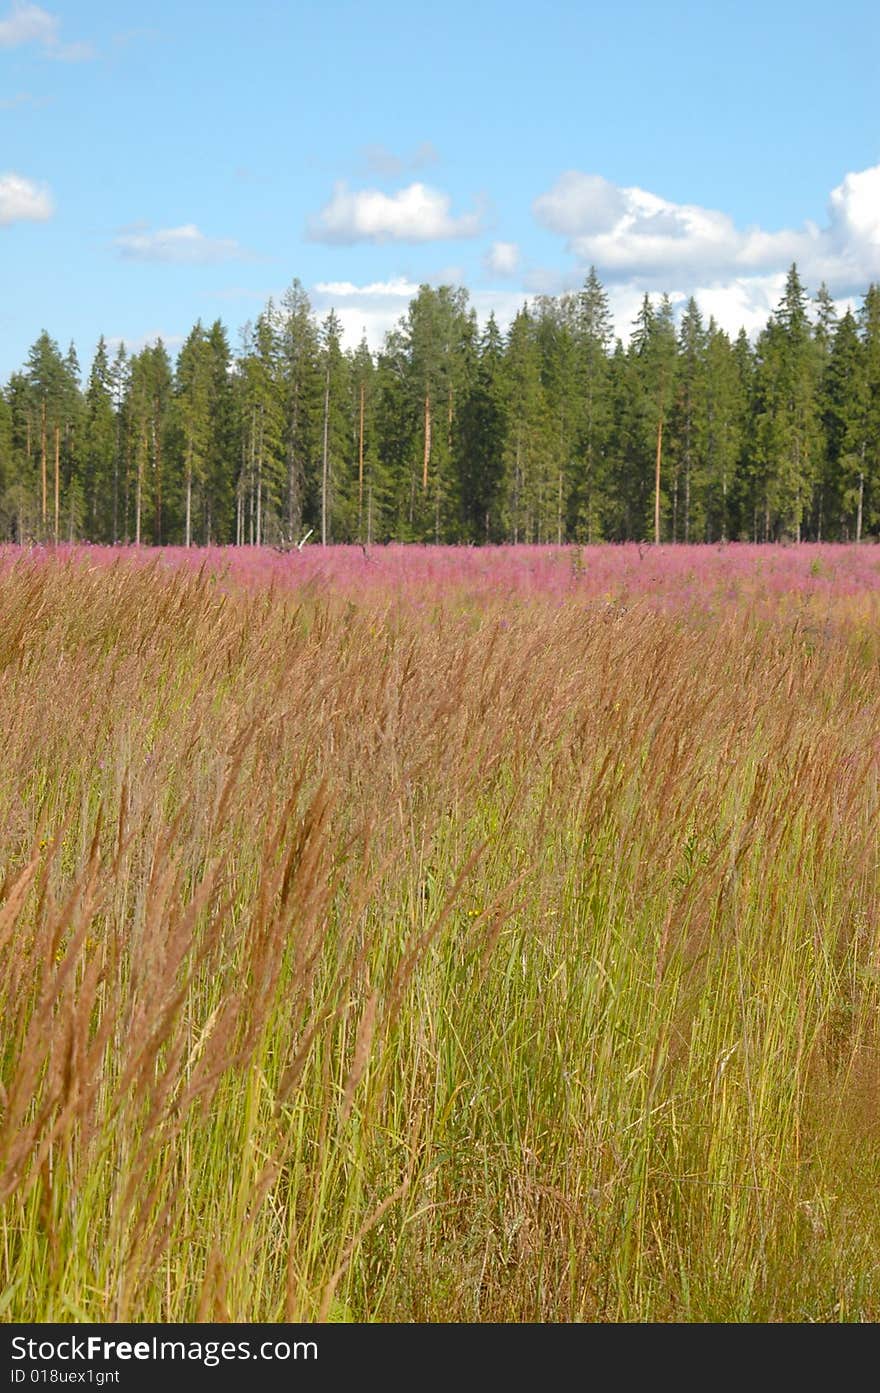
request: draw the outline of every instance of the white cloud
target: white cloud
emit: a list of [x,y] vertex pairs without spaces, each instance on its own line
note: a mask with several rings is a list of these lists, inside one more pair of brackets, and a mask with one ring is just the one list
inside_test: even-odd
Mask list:
[[120,232],[113,242],[125,259],[186,265],[212,265],[231,260],[246,259],[249,254],[233,239],[208,237],[193,223],[174,228],[153,230],[137,225]]
[[15,0],[7,16],[0,20],[0,48],[13,48],[33,43],[39,45],[48,57],[64,61],[81,61],[93,58],[95,54],[93,46],[86,42],[63,43],[60,39],[58,18],[37,5],[21,0]]
[[503,241],[495,241],[491,246],[485,258],[485,266],[489,271],[502,276],[513,276],[519,268],[520,260],[519,246],[515,243]]
[[540,223],[554,231],[571,236],[589,232],[598,233],[613,228],[626,209],[625,192],[600,176],[568,171],[561,176],[550,190],[534,200],[533,210]]
[[128,337],[117,335],[106,336],[105,340],[109,352],[114,356],[121,344],[125,348],[127,355],[131,356],[141,352],[144,348],[155,346],[160,340],[170,354],[184,343],[184,336],[180,334],[167,334],[157,330],[153,330]]
[[737,306],[747,315],[756,315],[774,292],[778,276],[795,260],[805,281],[814,288],[824,279],[833,293],[846,294],[880,277],[880,169],[879,165],[848,175],[830,194],[827,225],[821,228],[812,223],[772,232],[756,227],[740,229],[727,213],[690,204],[677,204],[638,187],[616,187],[598,176],[569,172],[533,203],[534,216],[546,227],[566,237],[568,247],[581,268],[595,263],[600,275],[612,281],[638,283],[642,289],[699,291],[708,310],[710,297],[731,311]]
[[382,347],[385,335],[406,312],[409,302],[418,292],[418,285],[402,276],[381,282],[374,282],[361,286],[348,281],[320,282],[313,287],[310,296],[315,311],[320,317],[334,308],[341,322],[343,339],[348,347],[356,347],[365,335],[371,349],[377,350]]
[[44,221],[51,217],[54,210],[51,196],[46,186],[37,184],[17,174],[10,172],[0,175],[0,225],[7,225],[20,221]]
[[15,47],[33,42],[49,46],[57,42],[58,19],[36,5],[25,3],[14,3],[8,16],[0,21],[0,47]]
[[344,245],[365,241],[372,242],[402,241],[416,243],[434,240],[477,236],[481,229],[480,211],[452,216],[450,196],[418,181],[391,195],[372,189],[353,191],[343,182],[337,182],[331,200],[310,220],[308,232],[311,240]]
[[[383,348],[386,333],[397,327],[401,318],[406,314],[409,303],[418,294],[419,284],[400,275],[387,281],[374,282],[360,286],[348,281],[318,283],[310,289],[310,300],[317,315],[322,318],[331,308],[335,310],[342,325],[342,337],[346,347],[356,347],[364,336],[373,352]],[[475,308],[480,323],[484,323],[493,311],[502,330],[506,329],[527,298],[519,291],[477,291],[470,295],[469,303]],[[449,283],[446,277],[433,277],[431,284]]]

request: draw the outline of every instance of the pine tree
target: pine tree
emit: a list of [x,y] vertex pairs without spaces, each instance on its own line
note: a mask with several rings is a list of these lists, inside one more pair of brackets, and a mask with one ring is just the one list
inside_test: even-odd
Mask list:
[[549,452],[547,444],[548,414],[546,398],[541,378],[541,365],[534,320],[528,309],[524,307],[516,315],[507,338],[504,368],[506,431],[504,453],[503,505],[507,536],[514,543],[546,540],[543,531],[547,513],[546,504],[550,483],[546,466]]
[[742,354],[750,355],[749,343],[743,338],[734,349],[727,335],[710,319],[706,337],[705,360],[706,367],[703,400],[703,432],[705,443],[705,467],[703,505],[706,523],[706,540],[726,540],[735,534],[734,509],[738,468],[742,456],[749,399],[747,384],[743,377]]
[[289,543],[295,542],[301,535],[306,514],[312,525],[318,524],[317,508],[320,488],[317,476],[317,462],[319,455],[322,387],[319,360],[318,337],[308,297],[299,280],[295,278],[282,298],[279,325],[279,346],[284,395],[287,477],[285,511],[285,531]]
[[824,464],[817,531],[821,538],[822,525],[836,525],[843,534],[860,541],[863,522],[867,415],[868,400],[865,352],[854,316],[848,310],[837,325],[821,385],[820,400],[825,441]]
[[343,535],[351,535],[351,508],[349,441],[345,411],[348,399],[348,365],[341,346],[341,322],[332,309],[321,326],[321,368],[323,380],[320,523],[322,546],[333,540],[335,522]]
[[86,396],[85,435],[83,449],[85,500],[85,523],[89,537],[102,541],[115,540],[112,512],[114,472],[117,450],[117,425],[114,398],[113,372],[104,335],[99,340],[90,372]]
[[630,423],[637,472],[646,476],[636,484],[635,493],[640,501],[650,493],[653,502],[652,517],[638,522],[633,518],[639,536],[651,535],[656,543],[662,539],[664,511],[668,511],[670,492],[663,466],[663,435],[671,405],[675,395],[677,346],[672,306],[667,296],[662,297],[659,309],[655,311],[649,296],[645,295],[633,327],[628,356],[632,368],[631,385],[637,386],[637,420]]
[[381,489],[380,474],[380,463],[377,450],[377,379],[376,368],[366,340],[362,338],[358,347],[349,357],[348,374],[352,431],[352,452],[356,462],[356,483],[352,483],[353,536],[358,542],[370,544],[373,540],[374,504],[378,502]]
[[604,491],[607,485],[604,472],[610,430],[608,353],[612,338],[611,319],[607,296],[598,278],[595,268],[591,266],[583,288],[576,301],[575,335],[578,361],[580,412],[580,429],[569,528],[571,534],[591,544],[600,533]]
[[547,495],[539,524],[539,535],[543,541],[553,536],[560,546],[567,533],[569,516],[572,510],[578,471],[574,460],[581,431],[582,404],[579,388],[579,356],[576,336],[577,322],[577,299],[571,295],[559,300],[543,296],[537,303],[536,337],[542,362],[542,377],[548,416],[547,422],[545,471],[548,479]]
[[176,364],[174,405],[176,434],[180,442],[179,449],[182,462],[184,502],[184,545],[189,549],[193,540],[193,505],[194,493],[200,497],[206,482],[211,441],[212,369],[212,357],[206,334],[199,320],[182,347]]
[[864,394],[865,406],[864,429],[864,449],[861,453],[860,488],[863,498],[862,512],[867,526],[873,529],[880,526],[880,284],[871,284],[865,296],[859,314],[859,323],[864,352]]
[[33,447],[31,455],[38,468],[38,494],[40,502],[40,535],[44,539],[55,531],[51,521],[50,500],[50,475],[53,471],[51,462],[68,408],[68,387],[65,364],[57,344],[44,329],[29,352],[26,371],[29,385],[29,413],[28,428]]
[[469,542],[502,541],[504,536],[502,488],[506,418],[505,410],[504,345],[494,314],[490,314],[484,331],[472,351],[468,374],[468,387],[457,418],[456,455],[458,459],[464,535]]
[[415,539],[452,540],[460,514],[457,473],[453,456],[454,428],[464,371],[465,348],[472,334],[466,291],[442,285],[437,289],[422,284],[389,345],[400,375],[404,410],[408,419],[405,474],[397,486],[408,493],[406,512],[409,533]]
[[111,386],[115,418],[115,445],[113,462],[112,497],[112,544],[116,544],[120,538],[120,524],[125,531],[124,519],[128,511],[123,505],[122,493],[126,478],[126,442],[129,434],[127,413],[130,390],[130,365],[125,345],[120,343],[112,365],[111,374]]
[[213,541],[228,541],[232,535],[234,504],[234,474],[237,457],[231,351],[226,331],[221,321],[216,320],[207,332],[206,347],[209,360],[209,429],[208,452],[202,504],[204,539],[209,546]]
[[280,542],[284,534],[285,501],[287,494],[287,466],[285,452],[285,387],[281,367],[279,322],[271,299],[266,309],[243,333],[243,347],[236,378],[236,391],[239,451],[238,478],[236,488],[236,540],[238,544],[260,545],[267,535]]
[[681,539],[686,543],[692,539],[692,497],[696,491],[695,532],[702,533],[705,528],[704,496],[706,449],[705,433],[706,355],[707,341],[701,314],[695,300],[692,296],[688,301],[681,322],[678,340],[678,367],[675,393],[670,411],[671,434],[674,442],[674,458],[672,516],[672,541]]

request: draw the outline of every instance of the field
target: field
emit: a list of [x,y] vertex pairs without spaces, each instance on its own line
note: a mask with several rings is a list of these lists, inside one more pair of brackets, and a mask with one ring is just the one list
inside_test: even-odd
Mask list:
[[880,547],[307,548],[297,551],[0,550],[0,1315],[7,1320],[714,1321],[878,1321],[880,1308]]

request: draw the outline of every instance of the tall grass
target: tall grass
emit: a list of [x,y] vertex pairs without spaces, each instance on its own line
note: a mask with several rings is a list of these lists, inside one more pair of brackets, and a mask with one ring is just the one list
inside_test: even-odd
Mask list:
[[207,573],[124,562],[99,569],[76,557],[65,564],[13,564],[0,588],[0,1312],[5,1320],[872,1320],[880,1318],[880,995],[878,599],[839,602],[828,624],[731,605],[711,619],[697,608],[661,614],[644,602],[600,607],[447,591],[428,606],[377,591],[362,598],[241,588]]

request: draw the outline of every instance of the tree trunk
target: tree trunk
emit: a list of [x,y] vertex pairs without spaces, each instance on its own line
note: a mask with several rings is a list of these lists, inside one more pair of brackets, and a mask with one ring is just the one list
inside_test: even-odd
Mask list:
[[41,472],[42,494],[42,510],[41,514],[42,528],[44,536],[47,522],[47,451],[46,428],[46,406],[44,401],[41,408]]
[[262,439],[261,437],[257,458],[256,491],[256,544],[259,548],[262,542]]
[[859,477],[859,488],[857,518],[856,537],[856,541],[858,544],[861,540],[863,517],[864,476],[863,470],[860,470]]
[[186,484],[185,521],[185,544],[186,548],[191,548],[192,532],[191,522],[192,518],[192,471],[191,458],[189,455],[187,459]]
[[660,543],[660,495],[661,473],[663,416],[661,412],[658,421],[655,475],[654,539],[656,545]]
[[143,463],[147,447],[146,436],[142,435],[138,457],[135,505],[136,509],[135,530],[135,544],[139,547],[141,540],[141,520]]
[[154,417],[153,426],[153,443],[156,481],[156,510],[154,534],[157,545],[161,546],[162,530],[162,470],[161,437],[157,431]]
[[118,538],[118,513],[119,491],[119,467],[121,452],[121,420],[117,413],[117,426],[116,449],[114,453],[113,480],[113,516],[112,537],[114,546]]
[[330,384],[329,358],[325,378],[322,457],[321,529],[322,535],[322,546],[327,546],[328,520],[328,459]]
[[288,535],[291,543],[300,535],[302,528],[302,482],[299,463],[299,382],[294,386],[294,401],[291,422],[291,436],[288,455]]
[[359,482],[358,495],[358,539],[362,540],[362,522],[364,478],[364,433],[365,411],[365,385],[361,382],[360,391],[359,414],[359,471],[358,478]]
[[55,429],[54,481],[54,539],[56,546],[59,540],[60,512],[60,426],[56,424]]
[[431,410],[430,393],[426,392],[424,407],[424,444],[422,485],[423,491],[427,491],[430,454],[431,450]]

